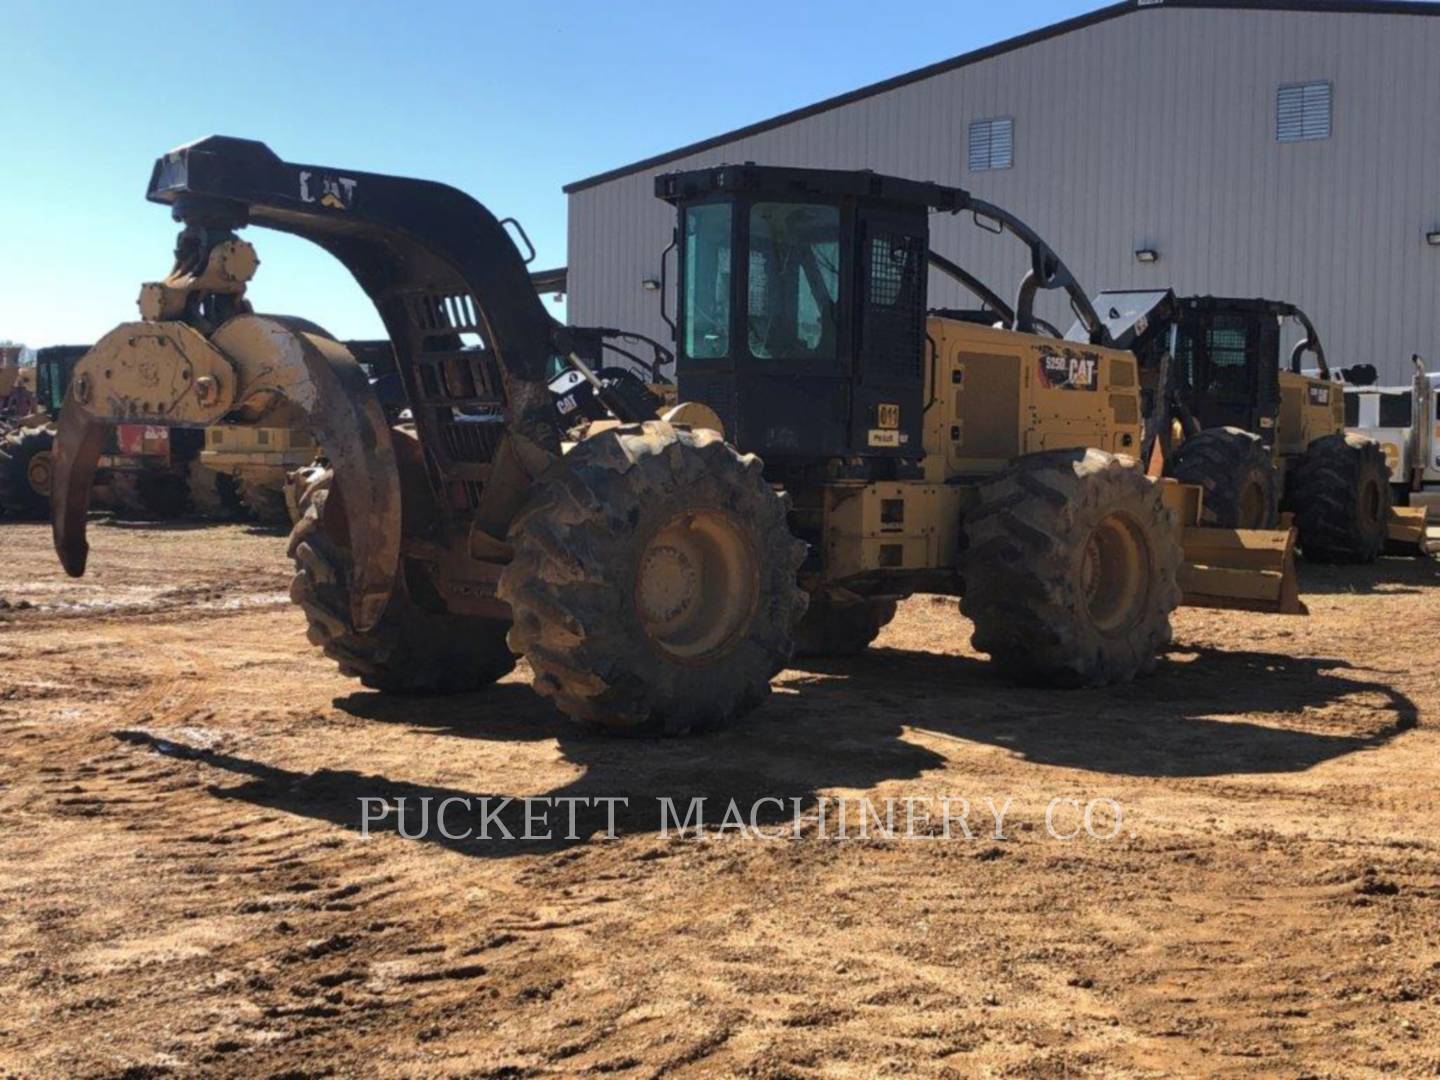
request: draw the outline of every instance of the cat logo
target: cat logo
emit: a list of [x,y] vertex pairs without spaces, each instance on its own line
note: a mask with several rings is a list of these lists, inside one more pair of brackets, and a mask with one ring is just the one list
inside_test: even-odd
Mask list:
[[1043,382],[1052,389],[1080,390],[1093,391],[1098,388],[1099,357],[1094,354],[1080,354],[1067,351],[1063,353],[1042,352],[1040,359],[1040,373]]
[[351,178],[322,175],[318,177],[306,169],[299,172],[299,193],[301,201],[307,203],[318,203],[322,206],[331,209],[348,210],[352,204],[357,182]]
[[900,425],[900,405],[892,403],[879,403],[877,407],[877,426],[882,429],[898,429]]

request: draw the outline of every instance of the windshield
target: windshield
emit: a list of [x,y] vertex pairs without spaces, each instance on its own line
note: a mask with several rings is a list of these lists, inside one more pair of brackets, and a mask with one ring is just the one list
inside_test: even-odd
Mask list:
[[836,303],[839,289],[839,209],[832,206],[785,203],[756,203],[750,210],[747,318],[749,351],[754,358],[834,359],[837,351]]
[[727,355],[729,344],[732,206],[728,202],[695,206],[685,211],[685,259],[683,289],[684,352],[691,358],[719,358]]

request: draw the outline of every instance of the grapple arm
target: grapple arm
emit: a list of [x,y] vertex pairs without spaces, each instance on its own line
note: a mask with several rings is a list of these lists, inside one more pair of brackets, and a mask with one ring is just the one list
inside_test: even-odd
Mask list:
[[65,570],[74,577],[83,574],[87,563],[86,517],[94,475],[109,427],[120,422],[202,429],[235,412],[257,419],[287,401],[304,410],[311,430],[341,477],[355,573],[350,584],[352,619],[362,631],[378,622],[393,587],[399,557],[401,496],[399,476],[388,423],[364,373],[345,348],[304,321],[243,314],[227,320],[209,339],[182,322],[139,322],[122,325],[103,337],[76,365],[55,438],[52,508],[55,547]]

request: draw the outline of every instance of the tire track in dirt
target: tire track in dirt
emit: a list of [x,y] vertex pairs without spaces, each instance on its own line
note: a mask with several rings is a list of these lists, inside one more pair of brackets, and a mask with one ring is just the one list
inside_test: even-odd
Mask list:
[[[909,601],[867,659],[786,673],[763,717],[733,735],[683,744],[614,743],[574,736],[514,684],[458,701],[395,701],[360,692],[304,647],[301,621],[277,606],[226,613],[198,607],[41,623],[22,611],[0,630],[0,823],[0,1064],[32,1076],[428,1076],[902,1076],[1417,1075],[1440,1067],[1440,890],[1431,793],[1440,747],[1427,722],[1440,702],[1439,654],[1426,620],[1440,589],[1414,567],[1405,592],[1314,595],[1312,621],[1186,612],[1176,621],[1181,645],[1156,678],[1113,692],[1066,696],[1014,690],[996,681],[964,644],[969,630],[950,602]],[[662,840],[638,811],[616,839],[532,848],[359,838],[354,801],[362,793],[610,793],[752,797],[772,793],[1016,795],[1009,840],[946,844]],[[267,580],[279,545],[229,531],[161,534],[106,530],[108,587],[205,589],[204,580]],[[1063,844],[1043,836],[1045,802],[1055,794],[1110,795],[1124,801],[1136,835],[1117,846]],[[75,585],[50,573],[48,561],[0,571],[0,594],[59,604]]]

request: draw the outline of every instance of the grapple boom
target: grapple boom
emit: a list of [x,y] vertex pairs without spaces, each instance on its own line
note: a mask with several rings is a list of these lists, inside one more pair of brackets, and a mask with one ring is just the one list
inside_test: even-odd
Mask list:
[[209,228],[232,229],[251,223],[299,235],[324,248],[344,265],[373,302],[391,340],[441,514],[476,521],[493,534],[502,535],[528,478],[559,454],[561,426],[547,384],[548,369],[555,352],[570,353],[565,328],[547,313],[507,225],[523,238],[517,222],[498,219],[468,194],[441,183],[283,161],[260,142],[214,135],[170,152],[155,163],[146,198],[172,206],[176,218]]
[[87,556],[85,513],[105,425],[124,422],[201,428],[224,418],[253,422],[285,400],[301,407],[335,472],[351,533],[355,566],[348,581],[353,621],[361,631],[375,625],[395,584],[401,538],[400,488],[391,431],[364,374],[342,347],[309,323],[253,315],[243,293],[259,259],[232,231],[254,223],[302,236],[335,255],[369,296],[386,327],[438,517],[430,540],[469,534],[474,549],[499,545],[532,480],[559,456],[561,426],[547,382],[553,357],[573,352],[569,331],[547,314],[507,225],[525,239],[517,223],[499,220],[466,193],[434,182],[285,162],[260,142],[215,136],[178,148],[157,160],[146,193],[184,224],[170,275],[141,289],[141,322],[122,325],[98,343],[77,367],[59,435],[53,511],[56,548],[68,572],[83,573]]

